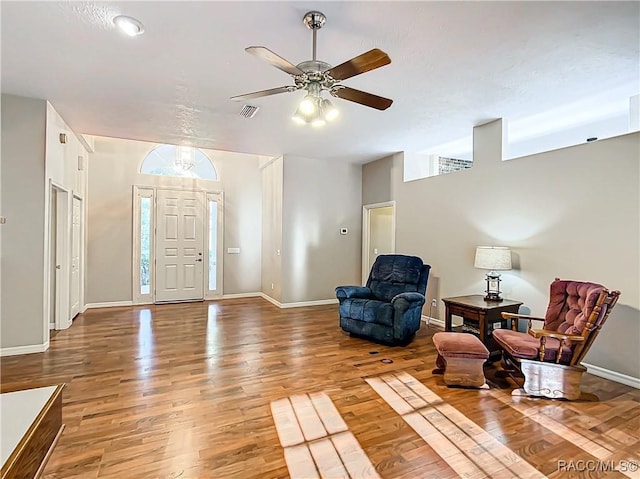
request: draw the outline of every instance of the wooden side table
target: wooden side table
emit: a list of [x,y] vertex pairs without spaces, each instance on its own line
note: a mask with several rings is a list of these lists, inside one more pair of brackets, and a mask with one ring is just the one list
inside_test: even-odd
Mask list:
[[492,336],[492,332],[495,323],[501,323],[501,327],[506,327],[506,321],[502,319],[501,313],[506,312],[517,313],[522,302],[505,299],[499,302],[495,301],[485,301],[483,295],[470,295],[466,296],[452,297],[442,299],[445,305],[445,331],[452,331],[452,315],[463,317],[463,331],[470,332],[476,335],[487,348],[490,352],[490,360],[496,360],[500,355],[500,349]]

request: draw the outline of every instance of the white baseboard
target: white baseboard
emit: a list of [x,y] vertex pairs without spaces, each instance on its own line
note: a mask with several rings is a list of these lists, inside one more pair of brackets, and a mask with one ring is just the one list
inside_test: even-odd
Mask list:
[[261,297],[274,305],[279,308],[283,307],[282,306],[280,302],[269,296],[264,293],[260,293],[260,297]]
[[55,323],[51,322],[50,324],[49,322],[49,330],[54,330],[55,328]]
[[282,303],[269,296],[264,293],[260,293],[261,297],[266,300],[270,302],[279,308],[283,309],[292,308],[314,306],[326,305],[333,304],[337,304],[338,302],[337,298],[333,299],[319,300],[299,302],[286,303]]
[[19,355],[27,354],[45,352],[49,347],[49,340],[42,344],[30,345],[14,347],[4,348],[0,348],[0,357]]
[[114,307],[133,306],[133,301],[115,301],[113,302],[107,302],[89,303],[85,305],[85,309],[105,308],[110,307]]
[[597,366],[583,362],[582,365],[587,367],[587,372],[592,374],[606,379],[633,387],[640,390],[640,378],[633,377]]
[[444,330],[445,326],[445,324],[444,320],[427,316],[422,314],[421,319],[422,321],[428,324],[433,325],[440,328]]
[[263,293],[259,292],[253,292],[251,293],[243,293],[227,294],[223,294],[221,298],[218,299],[237,299],[248,298],[259,297],[263,297]]
[[338,304],[338,298],[334,299],[319,300],[311,301],[298,302],[288,303],[282,303],[280,307],[283,308],[292,308],[312,306],[317,306],[334,304]]

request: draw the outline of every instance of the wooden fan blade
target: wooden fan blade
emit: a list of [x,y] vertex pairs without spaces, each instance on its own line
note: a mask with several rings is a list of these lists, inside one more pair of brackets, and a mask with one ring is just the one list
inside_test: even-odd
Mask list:
[[294,91],[297,89],[293,86],[284,86],[282,87],[265,90],[250,93],[231,97],[230,99],[235,100],[243,100],[256,98]]
[[384,52],[376,48],[353,58],[337,66],[330,69],[327,73],[334,79],[339,81],[373,70],[391,63],[389,56]]
[[340,85],[331,90],[331,94],[336,97],[361,104],[373,108],[380,110],[385,110],[390,107],[393,102],[393,100],[375,95],[370,93],[343,86]]
[[291,75],[302,75],[304,72],[288,61],[265,47],[259,46],[253,46],[245,48],[245,51],[269,63],[275,67]]

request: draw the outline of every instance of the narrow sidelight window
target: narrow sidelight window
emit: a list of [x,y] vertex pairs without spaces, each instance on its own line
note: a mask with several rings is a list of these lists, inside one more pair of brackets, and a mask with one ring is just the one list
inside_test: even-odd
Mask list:
[[217,248],[218,216],[218,203],[215,201],[209,201],[209,230],[208,253],[209,263],[208,286],[208,291],[215,291],[217,288]]
[[150,260],[151,238],[150,234],[151,230],[150,226],[151,208],[151,198],[147,197],[142,197],[140,200],[140,263],[140,294],[145,295],[150,294]]

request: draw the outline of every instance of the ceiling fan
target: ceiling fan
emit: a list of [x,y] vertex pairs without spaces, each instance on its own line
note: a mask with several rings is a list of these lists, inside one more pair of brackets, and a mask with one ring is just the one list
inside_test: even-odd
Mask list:
[[381,67],[391,63],[389,56],[384,52],[376,48],[355,57],[337,66],[333,67],[327,63],[316,59],[316,50],[317,32],[326,22],[325,14],[317,11],[309,11],[303,18],[303,22],[313,33],[313,51],[312,59],[295,65],[263,46],[252,46],[244,49],[249,53],[285,72],[292,76],[294,85],[284,86],[231,97],[232,100],[245,100],[300,90],[306,90],[307,94],[298,107],[293,119],[300,123],[310,123],[315,126],[323,125],[337,116],[339,112],[328,99],[323,99],[321,95],[322,91],[328,91],[331,96],[350,101],[380,110],[386,110],[394,102],[389,99],[342,85],[338,82]]

